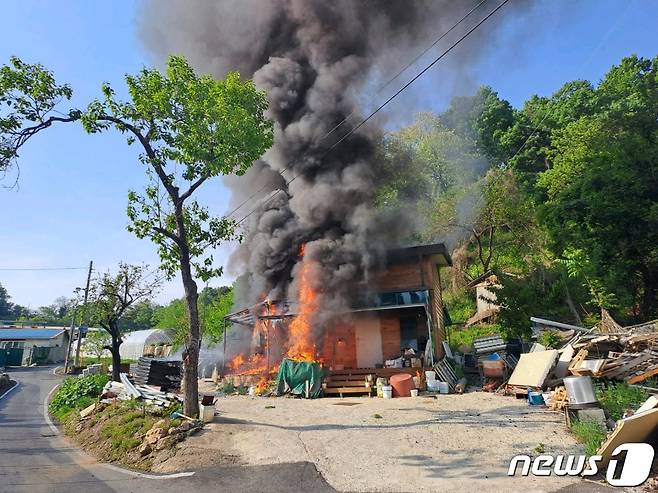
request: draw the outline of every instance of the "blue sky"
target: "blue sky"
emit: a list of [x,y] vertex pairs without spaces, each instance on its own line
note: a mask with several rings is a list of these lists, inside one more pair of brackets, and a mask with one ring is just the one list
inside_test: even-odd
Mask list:
[[[78,125],[65,125],[38,136],[22,151],[19,188],[0,191],[0,209],[2,213],[2,240],[0,244],[0,280],[17,303],[35,308],[52,302],[59,295],[69,296],[74,288],[84,283],[85,271],[2,271],[6,268],[83,267],[92,259],[96,268],[106,270],[121,260],[136,263],[158,264],[154,248],[148,241],[135,239],[126,229],[126,193],[129,188],[140,189],[145,182],[144,170],[136,161],[137,148],[126,147],[123,137],[113,132],[91,136],[84,134]],[[528,14],[522,17],[507,16],[497,41],[483,48],[485,56],[468,69],[468,78],[441,85],[441,65],[437,64],[431,77],[410,89],[407,98],[413,105],[391,103],[391,112],[402,120],[411,118],[415,110],[444,108],[451,94],[467,94],[481,84],[488,84],[516,106],[533,94],[550,95],[566,81],[582,77],[597,82],[612,65],[631,53],[651,58],[658,54],[658,0],[598,1],[537,0]],[[159,61],[144,51],[137,32],[136,17],[137,2],[126,0],[104,2],[25,0],[3,4],[3,27],[0,31],[0,64],[14,54],[29,62],[40,62],[55,72],[57,80],[69,82],[75,90],[71,106],[81,106],[98,95],[101,81],[108,81],[122,94],[122,75]],[[230,193],[217,181],[204,190],[203,199],[216,214],[226,210]],[[157,298],[161,302],[183,293],[178,281],[167,284]],[[214,285],[231,281],[229,276],[215,281]],[[514,8],[515,1],[505,8]]]

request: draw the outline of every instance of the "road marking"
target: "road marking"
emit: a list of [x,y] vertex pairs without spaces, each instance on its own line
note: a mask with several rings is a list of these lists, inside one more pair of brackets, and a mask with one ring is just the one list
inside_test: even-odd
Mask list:
[[0,397],[0,401],[19,386],[19,382],[17,381],[15,381],[14,386],[8,390],[1,396]]
[[[171,479],[194,476],[195,471],[175,473],[166,475],[155,475],[137,472],[119,467],[111,464],[100,463],[98,464],[116,472],[119,472],[139,478],[156,480],[167,479]],[[54,424],[50,418],[48,411],[48,402],[51,396],[60,385],[58,384],[50,390],[43,403],[43,414],[49,427],[56,435],[60,435],[60,431]],[[86,453],[77,449],[74,451],[87,460],[89,457]],[[95,461],[92,465],[96,465]]]

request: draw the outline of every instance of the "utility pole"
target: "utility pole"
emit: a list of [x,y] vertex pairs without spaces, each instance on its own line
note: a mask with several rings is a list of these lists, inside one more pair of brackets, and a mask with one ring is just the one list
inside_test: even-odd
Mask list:
[[73,313],[71,319],[71,323],[70,327],[66,353],[65,358],[64,376],[68,373],[68,371],[70,360],[70,355],[73,338],[75,327],[75,317],[77,309],[77,303],[73,309]]
[[[93,261],[90,261],[84,297],[83,312],[80,321],[80,323],[84,324],[86,320],[86,311],[91,277],[93,266]],[[76,347],[75,366],[78,367],[80,366],[80,355],[81,341],[80,326],[78,329],[78,338]]]

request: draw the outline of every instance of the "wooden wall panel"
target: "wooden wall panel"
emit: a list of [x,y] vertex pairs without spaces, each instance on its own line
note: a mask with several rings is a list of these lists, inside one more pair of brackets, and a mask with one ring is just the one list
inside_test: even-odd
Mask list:
[[421,288],[425,285],[422,279],[419,263],[415,261],[396,264],[390,266],[384,271],[374,274],[374,283],[380,291],[408,290]]
[[322,349],[322,356],[325,366],[330,367],[342,366],[345,369],[352,369],[357,368],[356,347],[355,330],[353,325],[345,321],[337,321],[325,334]]
[[401,346],[400,329],[399,314],[392,311],[384,311],[380,313],[380,322],[382,337],[382,352],[384,360],[398,358],[400,355],[400,344]]

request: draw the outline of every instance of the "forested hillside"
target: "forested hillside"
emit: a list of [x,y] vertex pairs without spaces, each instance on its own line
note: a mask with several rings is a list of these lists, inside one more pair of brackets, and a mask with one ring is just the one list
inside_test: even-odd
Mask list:
[[658,318],[658,58],[651,60],[630,56],[611,69],[600,82],[568,81],[550,97],[533,96],[517,109],[487,86],[472,96],[455,98],[444,114],[420,114],[413,124],[385,137],[382,153],[391,164],[391,180],[381,186],[378,197],[381,207],[407,207],[423,220],[417,241],[446,241],[452,250],[454,266],[446,280],[446,300],[454,321],[462,321],[474,312],[475,295],[465,287],[469,281],[489,271],[495,272],[503,287],[495,291],[503,308],[496,321],[499,329],[510,334],[528,334],[530,316],[540,316],[587,326],[595,324],[603,308],[609,310],[618,321],[629,323]]

